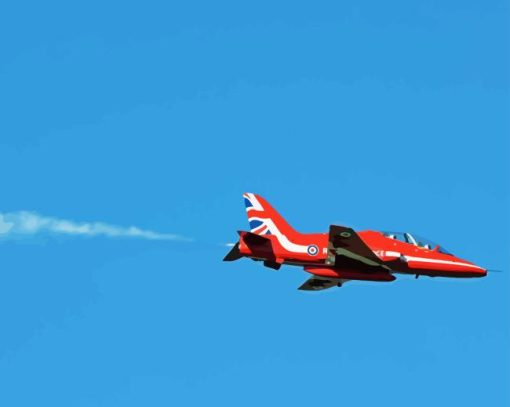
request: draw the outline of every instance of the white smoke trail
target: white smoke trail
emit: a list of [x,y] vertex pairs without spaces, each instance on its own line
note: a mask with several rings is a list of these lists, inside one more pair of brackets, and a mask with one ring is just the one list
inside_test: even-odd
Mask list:
[[160,240],[189,241],[190,239],[177,235],[146,230],[134,226],[126,227],[122,227],[99,222],[77,222],[69,220],[43,216],[34,212],[22,211],[17,212],[0,213],[0,239],[4,238],[28,236],[45,233],[50,233],[68,235],[94,236],[138,238],[152,240]]

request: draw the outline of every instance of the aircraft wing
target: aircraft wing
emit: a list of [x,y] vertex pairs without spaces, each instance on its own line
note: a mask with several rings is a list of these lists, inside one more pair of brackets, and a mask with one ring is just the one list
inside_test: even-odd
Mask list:
[[349,280],[337,279],[332,279],[312,277],[306,281],[298,288],[299,290],[314,291],[322,290],[327,289],[332,287],[341,286],[345,282]]
[[362,271],[372,272],[379,271],[388,271],[391,269],[383,263],[363,241],[353,229],[341,226],[331,225],[329,231],[328,255],[326,260],[326,264],[341,268],[353,268]]

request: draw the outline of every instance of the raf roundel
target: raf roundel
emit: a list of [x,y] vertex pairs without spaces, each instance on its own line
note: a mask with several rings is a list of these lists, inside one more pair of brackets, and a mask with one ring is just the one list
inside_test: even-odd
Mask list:
[[309,245],[307,249],[307,253],[312,256],[313,256],[317,255],[318,251],[318,247],[315,245]]

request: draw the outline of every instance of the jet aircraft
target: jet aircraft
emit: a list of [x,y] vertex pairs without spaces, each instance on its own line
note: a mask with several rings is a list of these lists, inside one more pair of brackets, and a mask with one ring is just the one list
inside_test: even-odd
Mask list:
[[283,265],[301,266],[312,276],[298,288],[302,290],[321,290],[333,287],[341,287],[343,283],[352,280],[384,282],[394,281],[398,273],[418,276],[443,277],[485,277],[488,270],[455,256],[443,247],[437,244],[413,234],[388,231],[375,231],[369,230],[357,232],[347,226],[331,225],[328,233],[302,234],[293,229],[277,211],[261,196],[251,193],[244,193],[244,198],[250,231],[239,231],[239,240],[225,257],[223,261],[233,261],[244,257],[263,262],[264,266],[277,270]]

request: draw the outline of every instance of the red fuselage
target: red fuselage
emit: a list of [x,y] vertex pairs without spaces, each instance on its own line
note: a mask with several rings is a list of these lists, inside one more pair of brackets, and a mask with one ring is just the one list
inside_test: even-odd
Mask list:
[[368,231],[356,232],[350,228],[343,226],[331,225],[329,233],[303,234],[293,229],[279,213],[261,196],[246,192],[243,196],[251,232],[240,231],[240,240],[224,260],[231,261],[241,257],[247,257],[263,261],[266,266],[277,269],[283,264],[303,266],[306,271],[321,279],[345,280],[391,281],[395,279],[392,273],[403,273],[417,275],[455,277],[482,277],[488,274],[486,270],[472,263],[454,256],[435,243],[408,233]]
[[[240,232],[239,250],[244,256],[262,260],[269,260],[281,264],[295,265],[302,266],[308,272],[323,277],[380,281],[391,281],[395,279],[385,273],[375,273],[367,274],[356,270],[340,269],[326,265],[328,238],[328,233],[312,234],[306,234],[292,233],[291,236],[285,235],[267,235],[263,237],[271,240],[271,246],[262,247],[246,244],[243,237],[247,232]],[[385,236],[382,232],[372,231],[362,231],[357,233],[363,241],[393,272],[417,275],[453,277],[482,277],[486,275],[486,270],[472,263],[449,254],[440,252],[438,247],[433,248],[421,247],[416,244],[408,243]]]

